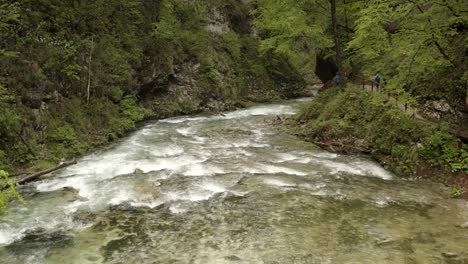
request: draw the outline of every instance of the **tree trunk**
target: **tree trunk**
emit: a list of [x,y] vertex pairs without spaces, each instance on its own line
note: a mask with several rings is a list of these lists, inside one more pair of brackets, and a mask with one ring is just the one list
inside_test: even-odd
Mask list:
[[17,183],[21,185],[35,180],[41,176],[45,175],[60,169],[73,165],[77,163],[76,160],[72,160],[74,161],[65,162],[55,167],[42,171],[35,173],[17,180]]
[[341,72],[342,68],[341,48],[340,44],[340,40],[337,22],[336,9],[336,0],[330,0],[331,8],[332,27],[333,31],[335,45],[336,61],[338,68],[338,72]]
[[92,76],[91,68],[91,64],[93,56],[94,37],[92,37],[91,42],[91,46],[90,53],[88,57],[88,73],[87,90],[87,103],[89,103],[90,98],[91,80],[91,74]]
[[348,42],[351,41],[350,32],[349,22],[347,8],[347,4],[346,0],[343,0],[343,4],[345,11],[344,17],[345,17],[346,36]]

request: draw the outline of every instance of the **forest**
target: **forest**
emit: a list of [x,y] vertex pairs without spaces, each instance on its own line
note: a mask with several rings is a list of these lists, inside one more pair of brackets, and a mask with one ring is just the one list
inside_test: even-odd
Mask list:
[[114,263],[286,263],[467,263],[468,189],[468,0],[0,0],[0,262],[13,264]]
[[[62,161],[78,157],[101,145],[117,140],[136,128],[138,122],[186,114],[213,113],[244,107],[256,102],[268,102],[305,95],[316,82],[332,83],[337,74],[343,77],[342,88],[324,91],[289,124],[293,132],[310,141],[351,146],[364,149],[402,176],[437,174],[444,181],[455,181],[457,191],[467,187],[468,149],[466,143],[467,120],[466,116],[468,71],[468,3],[462,0],[367,1],[363,0],[256,0],[246,1],[116,0],[112,1],[0,0],[0,168],[4,179],[9,174],[30,172],[48,168]],[[358,88],[377,72],[382,76],[382,93],[368,93]],[[423,122],[398,109],[399,105],[423,111]],[[2,192],[3,201],[16,193],[13,188],[11,193]],[[451,129],[466,133],[464,138],[455,133],[449,133]],[[4,180],[2,189],[13,185],[10,180]]]

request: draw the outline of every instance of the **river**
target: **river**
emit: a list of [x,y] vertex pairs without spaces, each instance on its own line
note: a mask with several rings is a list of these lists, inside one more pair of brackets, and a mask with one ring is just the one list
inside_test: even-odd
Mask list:
[[83,157],[78,163],[49,178],[20,188],[28,206],[12,203],[12,213],[0,220],[0,263],[139,263],[266,263],[270,264],[297,263],[468,263],[468,229],[460,226],[468,221],[468,206],[465,201],[450,199],[447,189],[439,184],[398,179],[373,161],[363,157],[332,154],[278,130],[271,124],[277,115],[292,115],[306,99],[267,105],[261,105],[216,116],[193,116],[172,118],[149,123],[120,142]]

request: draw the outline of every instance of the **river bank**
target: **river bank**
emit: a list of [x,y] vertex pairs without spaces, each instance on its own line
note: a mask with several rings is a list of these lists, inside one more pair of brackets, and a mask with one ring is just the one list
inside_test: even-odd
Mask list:
[[[150,110],[154,105],[137,106],[136,104],[132,105],[131,112],[138,112],[141,114],[132,114],[139,116],[130,120],[133,124],[123,128],[118,128],[113,130],[100,132],[101,136],[107,138],[103,140],[90,141],[86,147],[78,152],[73,151],[74,146],[70,146],[72,151],[67,153],[62,153],[62,156],[56,157],[40,159],[31,164],[14,167],[11,167],[11,176],[18,178],[46,169],[53,167],[60,162],[61,164],[66,159],[76,159],[89,154],[102,147],[117,143],[125,139],[132,133],[150,123],[163,119],[188,115],[221,115],[226,111],[233,111],[250,107],[260,102],[265,103],[276,103],[285,99],[278,93],[272,91],[261,96],[222,100],[211,100],[207,103],[200,104],[194,107],[185,110],[179,107],[173,107],[181,99],[176,97],[160,99],[156,100],[164,104],[158,104],[156,112],[154,108]],[[295,92],[293,97],[303,97],[312,95],[309,90],[304,89]],[[81,144],[77,141],[76,144]]]
[[348,87],[344,90],[340,89],[332,89],[319,94],[317,98],[310,104],[302,109],[299,115],[288,121],[289,131],[307,141],[315,143],[328,150],[340,153],[359,153],[371,156],[387,169],[404,178],[427,179],[445,184],[452,188],[451,196],[456,198],[461,197],[468,198],[468,146],[448,133],[448,126],[443,123],[433,123],[420,121],[412,118],[399,109],[398,104],[386,97],[357,88]]

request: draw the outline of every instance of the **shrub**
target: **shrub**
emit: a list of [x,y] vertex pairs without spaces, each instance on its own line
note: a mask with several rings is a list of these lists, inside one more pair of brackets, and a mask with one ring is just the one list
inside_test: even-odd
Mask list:
[[14,199],[18,199],[22,202],[25,202],[24,201],[21,196],[16,190],[16,182],[15,180],[8,177],[8,173],[2,170],[0,170],[0,215],[8,212],[8,206],[10,201]]
[[378,94],[368,92],[355,87],[348,87],[344,89],[330,89],[321,93],[310,103],[302,108],[295,120],[296,124],[307,124],[295,127],[299,130],[298,134],[314,139],[333,140],[349,143],[358,139],[366,142],[365,146],[370,146],[372,152],[377,158],[389,161],[391,169],[399,175],[410,175],[415,173],[420,162],[447,169],[453,172],[461,171],[468,172],[468,146],[447,132],[447,128],[434,128],[433,124],[415,120],[399,109],[396,103]]
[[54,119],[49,122],[49,125],[47,129],[47,133],[49,141],[58,143],[62,143],[66,146],[70,146],[77,142],[77,137],[74,129],[71,125],[60,120]]
[[423,147],[419,152],[421,156],[433,166],[442,166],[454,172],[462,170],[466,172],[468,171],[468,145],[464,144],[458,139],[448,133],[446,129],[442,128],[436,130],[429,136],[425,138],[422,143]]

